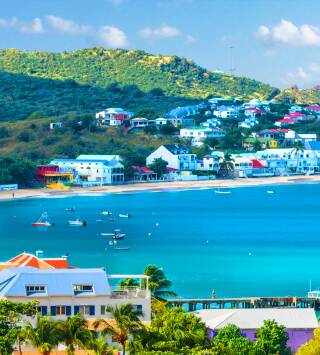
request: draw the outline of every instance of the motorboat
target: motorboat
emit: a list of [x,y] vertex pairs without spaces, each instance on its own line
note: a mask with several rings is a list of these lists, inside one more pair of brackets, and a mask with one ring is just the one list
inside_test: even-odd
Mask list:
[[36,222],[32,223],[32,226],[37,227],[49,227],[54,226],[54,223],[53,223],[49,221],[49,217],[47,213],[45,212],[43,213],[42,213],[40,217]]
[[99,223],[103,223],[104,219],[102,218],[100,218],[96,220],[98,224]]
[[267,192],[266,190],[267,194],[275,194],[275,191],[273,190],[267,190]]
[[109,221],[112,222],[116,221],[116,219],[114,218],[109,218]]
[[128,251],[129,249],[129,247],[115,247],[114,250],[123,251]]
[[76,211],[74,207],[68,207],[70,208],[65,208],[65,211],[68,212],[75,212]]
[[213,193],[220,194],[231,194],[231,191],[226,189],[217,189],[213,191],[215,192]]
[[121,218],[130,218],[133,217],[129,214],[119,214],[118,216]]
[[74,220],[69,220],[68,223],[70,226],[86,226],[87,224],[88,223],[84,220],[80,218],[78,218]]
[[124,239],[124,238],[126,234],[122,233],[118,234],[113,234],[115,235],[111,238],[114,240],[120,240]]
[[102,213],[100,214],[105,215],[112,215],[113,213],[109,211],[102,211]]

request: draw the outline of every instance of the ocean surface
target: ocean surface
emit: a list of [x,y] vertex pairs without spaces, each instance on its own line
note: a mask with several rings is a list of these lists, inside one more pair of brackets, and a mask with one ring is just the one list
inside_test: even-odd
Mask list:
[[[213,289],[221,297],[233,296],[306,295],[311,279],[313,288],[320,286],[320,184],[292,184],[292,185],[249,187],[230,189],[231,194],[217,194],[211,189],[179,191],[131,193],[55,198],[18,199],[0,202],[0,260],[5,261],[23,251],[34,253],[39,249],[44,251],[45,256],[56,257],[69,253],[71,265],[82,267],[105,267],[108,273],[141,273],[149,263],[163,268],[167,276],[173,283],[173,290],[181,297],[210,297]],[[100,236],[100,232],[112,232],[116,227],[127,234],[125,240],[118,242],[118,246],[129,247],[130,251],[117,251],[108,246],[108,238]],[[36,228],[31,226],[45,210],[56,225],[46,229]],[[131,213],[133,218],[110,221],[106,215],[103,223],[96,223],[103,210],[112,211],[116,216],[120,213]],[[69,227],[67,221],[80,215],[88,221],[87,227]],[[76,207],[76,212],[63,211],[68,207]],[[272,189],[274,194],[266,193]]]

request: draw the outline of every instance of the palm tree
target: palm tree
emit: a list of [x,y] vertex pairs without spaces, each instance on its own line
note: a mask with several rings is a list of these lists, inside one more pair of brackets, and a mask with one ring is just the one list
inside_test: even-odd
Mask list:
[[168,290],[168,288],[170,288],[172,284],[170,280],[166,279],[166,277],[162,269],[159,268],[154,265],[149,265],[144,271],[145,275],[149,276],[149,288],[153,296],[157,298],[160,298],[168,296],[176,296],[176,294],[172,291]]
[[57,328],[59,332],[61,341],[66,345],[66,353],[69,355],[74,355],[76,347],[85,348],[90,341],[90,332],[88,328],[88,324],[81,314],[79,314],[68,318],[64,321],[57,321]]
[[122,287],[126,288],[131,287],[138,287],[139,285],[138,281],[136,279],[128,278],[126,279],[125,279],[119,282],[119,286]]
[[234,170],[234,160],[231,155],[230,153],[226,152],[220,162],[220,165],[219,174],[225,177],[229,176]]
[[49,355],[54,346],[58,345],[59,341],[59,333],[56,326],[56,322],[55,322],[47,317],[43,316],[38,316],[35,327],[29,322],[27,322],[24,328],[24,339],[28,342],[34,347],[43,355]]
[[120,344],[124,355],[126,351],[126,344],[128,340],[130,335],[133,335],[144,327],[138,318],[143,315],[141,311],[136,310],[132,304],[124,304],[119,306],[113,307],[106,307],[106,312],[111,313],[113,319],[109,320],[99,319],[94,322],[94,329],[102,328],[101,333],[103,335],[111,335],[113,340]]
[[112,355],[116,354],[116,350],[112,348],[110,348],[105,338],[94,331],[93,332],[92,330],[91,335],[90,343],[88,349],[93,350],[96,355]]

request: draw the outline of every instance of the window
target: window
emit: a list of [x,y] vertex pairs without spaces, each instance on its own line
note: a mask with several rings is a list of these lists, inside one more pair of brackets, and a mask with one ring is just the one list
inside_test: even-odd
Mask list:
[[28,296],[28,294],[39,293],[45,293],[46,291],[46,287],[43,285],[27,285],[26,288],[26,292]]
[[79,305],[74,307],[74,314],[79,314],[79,313],[83,315],[88,315],[92,316],[95,315],[95,306],[93,305]]
[[56,315],[66,315],[66,306],[56,306]]
[[88,284],[84,285],[78,284],[80,285],[75,285],[74,284],[73,289],[75,293],[88,292],[93,292],[93,285]]

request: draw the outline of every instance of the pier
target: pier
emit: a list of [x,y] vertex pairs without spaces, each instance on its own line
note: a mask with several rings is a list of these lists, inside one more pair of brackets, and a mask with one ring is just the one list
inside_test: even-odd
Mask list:
[[167,302],[170,307],[182,307],[188,309],[190,312],[201,309],[228,309],[251,308],[313,308],[316,310],[320,310],[320,298],[296,297],[287,296],[285,297],[250,297],[228,298],[182,298],[168,299]]

